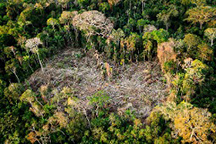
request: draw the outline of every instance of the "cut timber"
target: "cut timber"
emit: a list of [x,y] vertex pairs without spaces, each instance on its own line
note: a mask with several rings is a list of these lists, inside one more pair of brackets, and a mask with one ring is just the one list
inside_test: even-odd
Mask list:
[[[88,105],[88,101],[87,97],[92,95],[101,90],[108,94],[111,98],[111,103],[109,106],[114,110],[122,109],[125,105],[129,104],[133,106],[127,108],[135,111],[140,117],[147,117],[154,106],[160,103],[164,100],[167,94],[166,90],[166,86],[163,81],[161,74],[160,66],[157,61],[151,62],[145,62],[133,63],[129,65],[121,66],[116,66],[111,60],[107,59],[101,55],[101,65],[97,67],[97,61],[94,55],[95,50],[90,51],[84,56],[80,49],[73,49],[71,48],[52,58],[46,63],[46,67],[44,67],[44,74],[39,70],[34,73],[29,79],[29,83],[34,91],[38,91],[41,85],[49,85],[50,88],[55,89],[61,91],[65,86],[71,88],[75,91],[73,95],[82,101],[82,106],[91,111],[91,106]],[[112,69],[111,73],[107,73],[107,69]],[[51,96],[47,96],[48,101]]]

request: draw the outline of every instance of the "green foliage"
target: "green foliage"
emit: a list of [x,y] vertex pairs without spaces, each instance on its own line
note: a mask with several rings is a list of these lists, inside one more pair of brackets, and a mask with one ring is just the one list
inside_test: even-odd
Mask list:
[[111,98],[103,91],[99,91],[96,93],[90,97],[89,96],[90,103],[91,105],[95,105],[99,108],[100,108],[104,107],[107,102],[108,104],[108,100]]
[[194,47],[195,47],[200,43],[200,39],[197,35],[191,34],[186,34],[184,38],[184,41],[188,47],[189,50]]
[[197,59],[201,60],[202,61],[211,61],[213,56],[213,50],[208,44],[204,43],[203,43],[201,44],[200,44],[197,46],[198,48],[196,55]]
[[[140,119],[132,117],[131,116],[133,115],[131,115],[120,116],[114,113],[110,113],[107,117],[101,118],[97,118],[97,122],[95,124],[93,129],[92,127],[92,134],[90,131],[86,131],[84,136],[82,140],[82,143],[87,143],[91,142],[92,143],[97,142],[110,143],[108,142],[117,143],[151,143],[157,140],[158,136],[160,141],[161,140],[168,142],[173,142],[176,140],[171,140],[171,135],[169,129],[170,128],[166,129],[165,122],[161,116],[162,115],[154,115],[154,119],[149,119],[148,122],[150,124],[145,127],[144,126]],[[96,119],[93,119],[92,122],[96,120]]]
[[207,30],[206,28],[204,35],[205,33],[205,35],[211,42],[211,46],[213,46],[214,42],[213,42],[216,37],[216,28],[208,28]]
[[154,30],[149,32],[145,32],[142,38],[143,39],[144,53],[143,52],[144,57],[146,57],[151,60],[154,55],[156,54],[158,44],[160,44],[160,43],[168,41],[168,38],[169,34],[166,30],[162,29],[158,29],[160,30]]
[[69,139],[67,140],[72,141],[76,141],[76,142],[80,141],[83,137],[84,135],[84,131],[86,131],[87,126],[88,128],[86,118],[85,119],[84,115],[80,114],[78,114],[74,116],[69,123],[66,129],[67,134],[69,135]]
[[192,22],[192,24],[194,24],[199,23],[200,25],[200,29],[204,28],[203,27],[203,24],[213,20],[216,12],[216,9],[214,7],[206,6],[199,6],[188,10],[186,13],[188,16],[188,18],[184,19],[190,22]]
[[109,4],[107,2],[103,2],[99,4],[99,10],[103,12],[103,13],[107,12],[110,8]]
[[19,99],[19,98],[21,95],[23,91],[23,89],[24,89],[22,84],[18,83],[11,83],[8,87],[4,89],[4,94],[11,102],[11,100],[15,100]]
[[175,62],[172,60],[165,62],[164,65],[164,69],[166,73],[168,72],[172,74],[176,74],[175,73],[177,70],[177,66],[176,62]]
[[1,136],[0,142],[2,143],[6,142],[13,143],[26,143],[28,142],[26,138],[25,140],[25,135],[26,135],[30,125],[31,125],[31,121],[33,121],[34,117],[30,111],[28,109],[28,105],[22,104],[23,103],[19,103],[16,105],[7,105],[7,107],[5,109],[5,113],[1,113],[0,116],[0,138]]
[[203,63],[199,60],[194,60],[194,61],[189,58],[189,61],[187,58],[185,61],[185,65],[184,63],[183,67],[185,71],[185,74],[178,74],[173,82],[174,87],[179,90],[178,91],[176,94],[178,96],[176,97],[181,96],[178,100],[178,101],[183,99],[188,101],[192,98],[196,91],[196,88],[202,87],[203,83],[205,80],[207,74],[208,68],[209,70],[208,66]]
[[164,42],[168,40],[169,33],[165,30],[164,29],[161,29],[157,30],[153,30],[152,32],[148,32],[144,33],[143,38],[145,40],[155,40],[158,44]]
[[164,115],[165,119],[170,120],[172,121],[172,125],[169,126],[173,129],[175,133],[183,138],[182,143],[188,142],[195,143],[199,143],[206,142],[211,143],[211,139],[209,139],[208,135],[210,135],[209,131],[215,132],[216,127],[212,121],[211,117],[211,113],[210,113],[205,109],[198,108],[194,107],[189,103],[183,101],[180,104],[176,105],[175,103],[171,102],[166,103],[164,106],[158,107],[156,108],[157,110],[158,111]]
[[[165,72],[170,74],[172,84],[170,89],[175,102],[179,103],[183,99],[191,102],[198,107],[208,108],[214,115],[216,111],[215,102],[215,94],[216,78],[214,69],[216,69],[214,44],[215,36],[215,24],[216,4],[215,0],[152,0],[148,1],[144,0],[137,1],[127,0],[110,0],[106,1],[100,0],[78,0],[74,2],[67,0],[50,1],[38,0],[9,0],[0,3],[0,116],[0,143],[24,143],[35,142],[46,143],[50,142],[55,143],[179,143],[182,138],[186,142],[194,142],[198,139],[193,134],[191,140],[185,132],[190,131],[185,121],[186,115],[180,115],[176,112],[176,118],[165,121],[160,113],[152,113],[146,120],[137,118],[128,110],[122,116],[116,113],[109,96],[103,91],[99,91],[88,99],[92,109],[91,111],[79,107],[79,100],[71,89],[65,88],[59,92],[55,90],[51,90],[45,86],[38,91],[33,90],[23,83],[40,65],[43,72],[43,62],[64,48],[73,47],[94,49],[101,53],[105,52],[107,57],[112,58],[117,66],[119,62],[124,67],[126,62],[132,62],[145,59],[149,61],[156,58],[158,45],[167,41],[171,37],[175,38],[176,61],[167,61],[164,65]],[[198,120],[196,113],[200,114],[205,122],[202,127],[208,128],[195,132],[202,142],[214,139],[214,130],[209,127],[212,123],[209,119],[209,113],[205,110],[193,107],[189,103],[190,121],[195,125]],[[185,110],[185,103],[176,105],[179,113]],[[174,129],[168,126],[173,123],[177,124]],[[172,138],[177,131],[180,137]],[[205,134],[200,136],[200,131]],[[165,25],[166,30],[162,29]]]
[[55,25],[59,24],[58,23],[58,21],[57,20],[53,18],[49,18],[47,21],[47,25],[51,25],[54,31],[55,28]]
[[139,29],[140,34],[142,32],[142,28],[148,23],[150,22],[148,20],[140,19],[137,21],[137,26]]
[[163,22],[166,27],[166,29],[167,31],[170,25],[170,17],[177,17],[179,12],[178,11],[175,5],[169,5],[169,9],[167,11],[163,10],[162,12],[157,15],[158,20]]
[[198,50],[198,46],[201,42],[200,36],[199,38],[197,35],[191,34],[186,34],[183,40],[187,48],[186,47],[187,54],[191,57],[195,58],[195,56]]
[[197,6],[201,6],[206,4],[206,0],[191,0],[191,3],[196,5]]
[[3,96],[4,93],[3,93],[6,86],[6,82],[1,79],[0,80],[0,97],[4,97]]

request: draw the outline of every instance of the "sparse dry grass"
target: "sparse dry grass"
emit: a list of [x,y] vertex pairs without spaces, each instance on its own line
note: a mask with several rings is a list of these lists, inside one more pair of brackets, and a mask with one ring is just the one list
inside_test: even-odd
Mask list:
[[[128,65],[122,66],[117,66],[109,60],[103,59],[97,60],[94,55],[93,51],[89,51],[86,55],[80,58],[83,54],[79,49],[68,49],[60,54],[55,56],[47,62],[46,67],[44,67],[44,73],[40,70],[36,71],[29,79],[29,82],[34,91],[38,91],[39,87],[42,85],[49,85],[49,87],[54,88],[60,91],[64,86],[74,89],[74,95],[83,101],[82,103],[84,107],[89,108],[88,103],[87,96],[91,96],[98,91],[101,90],[105,91],[111,98],[111,106],[115,108],[120,113],[126,109],[135,110],[140,117],[146,117],[150,112],[153,107],[163,101],[167,94],[166,90],[166,86],[163,81],[164,78],[162,77],[160,67],[157,61],[151,62],[145,62],[133,63]],[[106,62],[113,68],[113,73],[111,78],[104,77],[104,73],[106,73],[106,69],[98,65],[97,65],[99,60],[99,63]]]

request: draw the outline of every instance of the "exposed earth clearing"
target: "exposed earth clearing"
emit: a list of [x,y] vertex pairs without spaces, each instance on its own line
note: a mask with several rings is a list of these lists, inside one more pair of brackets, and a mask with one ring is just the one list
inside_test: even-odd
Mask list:
[[[91,105],[88,105],[88,101],[87,97],[92,95],[101,90],[108,94],[111,98],[111,106],[121,114],[124,111],[128,109],[135,110],[139,117],[144,117],[148,116],[153,107],[158,104],[162,102],[167,95],[166,86],[163,81],[163,78],[161,73],[160,66],[157,61],[151,62],[139,62],[126,65],[117,66],[108,60],[102,59],[103,56],[97,53],[90,51],[84,56],[80,49],[73,49],[71,48],[66,50],[60,54],[55,56],[49,60],[44,68],[44,73],[40,70],[36,71],[29,79],[29,83],[34,91],[37,91],[41,85],[48,85],[53,88],[55,88],[59,91],[61,91],[63,87],[68,87],[74,89],[74,96],[78,98],[82,101],[81,104],[87,109],[91,109]],[[106,67],[109,66],[109,77]]]

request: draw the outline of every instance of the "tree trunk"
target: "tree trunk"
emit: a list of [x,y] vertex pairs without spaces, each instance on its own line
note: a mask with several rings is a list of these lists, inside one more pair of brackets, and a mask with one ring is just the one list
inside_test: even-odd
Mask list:
[[203,23],[200,23],[200,29],[202,29],[202,27]]
[[120,48],[120,39],[118,39],[117,43],[117,47]]
[[52,27],[55,33],[55,26],[53,24]]
[[166,29],[168,32],[169,25],[168,27],[168,23],[166,23]]
[[211,39],[211,45],[212,47],[214,43],[214,39]]
[[20,80],[18,76],[15,71],[12,71],[17,79],[18,83],[20,83]]
[[39,62],[39,63],[41,67],[42,72],[44,72],[42,63],[39,56],[39,53],[37,53],[38,58]]
[[32,72],[33,74],[34,71],[30,64],[30,62],[28,65]]
[[141,35],[142,29],[141,31],[141,26],[139,26],[139,31]]

